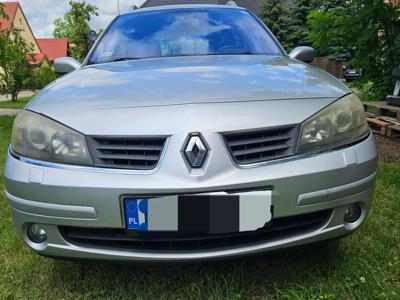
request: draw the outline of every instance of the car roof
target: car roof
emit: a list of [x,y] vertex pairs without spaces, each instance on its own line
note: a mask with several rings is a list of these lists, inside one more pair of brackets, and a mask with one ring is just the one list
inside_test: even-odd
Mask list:
[[222,9],[220,8],[239,10],[246,10],[248,9],[242,7],[236,6],[212,4],[182,4],[180,5],[166,5],[150,7],[140,8],[123,13],[120,15],[126,15],[143,12],[150,11],[158,11],[176,9]]

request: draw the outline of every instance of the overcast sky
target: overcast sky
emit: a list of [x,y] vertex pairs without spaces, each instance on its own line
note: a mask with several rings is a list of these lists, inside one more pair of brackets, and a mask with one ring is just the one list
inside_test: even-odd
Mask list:
[[[68,4],[69,0],[19,0],[19,1],[36,37],[52,37],[52,33],[54,28],[53,23],[55,19],[63,17],[69,6]],[[99,9],[99,16],[94,18],[92,25],[94,29],[105,28],[109,23],[117,14],[117,0],[86,0],[86,2],[96,5]],[[127,11],[131,5],[139,5],[145,0],[120,0],[120,12]],[[2,2],[15,2],[8,0],[2,0]]]

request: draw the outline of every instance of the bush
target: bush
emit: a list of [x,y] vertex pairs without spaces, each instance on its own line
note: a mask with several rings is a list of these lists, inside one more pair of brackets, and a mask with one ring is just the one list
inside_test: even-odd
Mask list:
[[38,90],[42,89],[52,82],[52,81],[56,80],[58,76],[57,75],[51,67],[42,64],[39,69],[34,70],[32,75],[29,79],[29,81],[25,86],[26,89],[34,90]]
[[36,88],[37,89],[41,89],[43,88],[53,81],[57,79],[56,73],[53,70],[53,69],[47,66],[43,66],[37,71]]

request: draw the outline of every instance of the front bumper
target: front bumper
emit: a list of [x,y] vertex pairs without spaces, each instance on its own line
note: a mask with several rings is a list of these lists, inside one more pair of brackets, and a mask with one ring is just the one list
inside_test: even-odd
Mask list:
[[[348,148],[312,156],[294,157],[247,169],[235,167],[224,149],[214,148],[204,169],[194,173],[184,164],[179,150],[172,147],[167,148],[166,158],[175,155],[176,162],[166,162],[153,174],[142,174],[91,169],[67,168],[39,165],[25,162],[8,154],[4,175],[5,179],[6,194],[12,208],[14,221],[17,232],[31,249],[40,254],[47,256],[126,261],[197,261],[224,258],[270,251],[310,243],[342,236],[350,233],[360,226],[370,210],[377,170],[377,148],[372,135],[363,141]],[[98,228],[123,229],[124,225],[120,199],[122,195],[160,195],[204,193],[222,191],[246,191],[263,189],[272,189],[272,204],[274,208],[274,219],[306,214],[331,209],[331,215],[323,225],[310,231],[255,243],[192,251],[142,251],[133,249],[127,250],[117,248],[74,244],[66,240],[60,232],[59,226],[68,226],[88,228]],[[46,231],[48,238],[45,243],[37,244],[30,241],[26,234],[28,226],[33,223],[41,224]],[[357,222],[349,224],[344,222],[343,218],[347,208],[350,203],[358,203],[363,210],[362,215]],[[218,137],[210,135],[204,137],[211,143],[216,142]],[[182,145],[181,141],[171,141],[172,145]]]

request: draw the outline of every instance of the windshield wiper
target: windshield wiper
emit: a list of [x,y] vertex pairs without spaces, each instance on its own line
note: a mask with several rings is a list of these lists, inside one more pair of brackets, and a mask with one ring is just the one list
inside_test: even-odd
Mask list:
[[139,60],[149,58],[160,58],[177,57],[196,56],[210,56],[229,55],[257,55],[259,54],[249,51],[244,51],[242,52],[229,52],[223,53],[225,52],[217,53],[195,54],[191,54],[173,55],[169,56],[149,57],[122,57],[114,59],[107,62],[118,62],[122,61]]
[[258,54],[250,51],[245,51],[243,52],[228,52],[214,53],[216,54],[212,53],[211,55],[256,55]]
[[139,60],[143,58],[133,57],[121,57],[110,61],[108,62],[115,62],[124,61],[135,60]]

